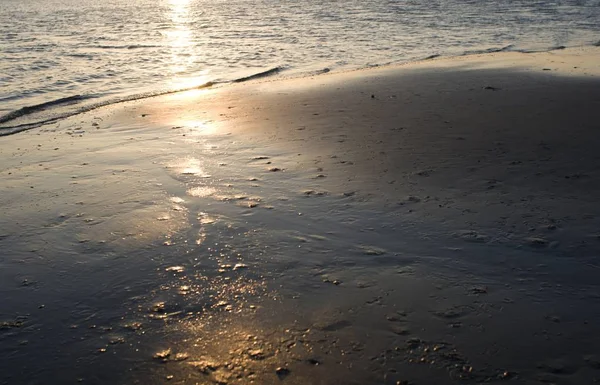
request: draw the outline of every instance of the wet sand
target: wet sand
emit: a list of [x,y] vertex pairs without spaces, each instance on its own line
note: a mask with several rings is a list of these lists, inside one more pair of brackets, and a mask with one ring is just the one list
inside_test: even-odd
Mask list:
[[0,140],[0,205],[4,213],[0,219],[0,384],[162,384],[403,384],[520,383],[590,384],[600,381],[598,256],[600,248],[600,152],[600,48],[590,47],[535,54],[503,53],[429,61],[402,66],[279,81],[264,81],[190,92],[112,106]]

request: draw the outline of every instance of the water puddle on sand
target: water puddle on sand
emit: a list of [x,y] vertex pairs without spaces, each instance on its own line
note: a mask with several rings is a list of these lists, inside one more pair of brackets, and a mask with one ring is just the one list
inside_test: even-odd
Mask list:
[[[195,154],[174,148],[146,168],[140,167],[141,180],[130,178],[129,195],[97,185],[96,201],[84,199],[70,211],[53,215],[48,228],[32,227],[21,233],[9,232],[0,238],[3,250],[13,250],[14,257],[0,273],[6,303],[0,313],[0,328],[2,383],[61,383],[116,384],[339,384],[480,383],[511,380],[583,383],[596,375],[597,328],[593,322],[600,312],[589,300],[598,296],[591,281],[573,282],[568,277],[574,266],[533,248],[526,249],[493,243],[493,237],[480,237],[477,230],[440,231],[439,226],[407,221],[398,211],[365,194],[336,184],[329,170],[295,167],[290,154],[234,145],[226,138],[214,137],[199,144]],[[410,197],[405,204],[413,207],[425,203]]]

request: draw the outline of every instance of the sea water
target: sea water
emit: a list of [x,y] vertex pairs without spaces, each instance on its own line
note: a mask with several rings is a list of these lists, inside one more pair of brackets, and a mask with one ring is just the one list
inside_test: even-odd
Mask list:
[[296,76],[418,60],[435,55],[455,55],[500,50],[534,51],[598,43],[599,38],[600,4],[599,0],[371,0],[365,1],[263,0],[0,0],[0,132],[10,133],[101,105],[224,81],[229,81],[273,69],[268,75]]

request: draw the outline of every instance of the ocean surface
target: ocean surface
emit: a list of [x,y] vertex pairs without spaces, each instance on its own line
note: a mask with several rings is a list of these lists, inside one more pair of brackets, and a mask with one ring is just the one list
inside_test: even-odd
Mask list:
[[0,134],[13,133],[102,105],[220,82],[227,82],[271,70],[267,75],[296,76],[418,60],[436,55],[456,55],[499,50],[539,51],[560,47],[595,44],[599,41],[600,0],[555,0],[543,1],[521,0],[371,0],[367,1],[183,0],[0,0]]

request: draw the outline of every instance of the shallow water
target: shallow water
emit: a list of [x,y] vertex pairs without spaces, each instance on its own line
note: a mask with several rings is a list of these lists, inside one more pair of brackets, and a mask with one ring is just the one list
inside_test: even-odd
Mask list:
[[230,1],[174,0],[106,1],[0,0],[0,84],[0,116],[22,108],[78,95],[82,98],[35,111],[20,111],[27,116],[17,120],[1,121],[0,128],[46,120],[96,105],[176,89],[193,87],[217,80],[231,80],[276,67],[286,68],[277,76],[296,76],[325,69],[338,70],[423,59],[432,55],[456,55],[493,49],[544,50],[553,47],[591,44],[598,41],[599,6],[597,0],[547,1],[396,1],[382,0],[360,1]]

